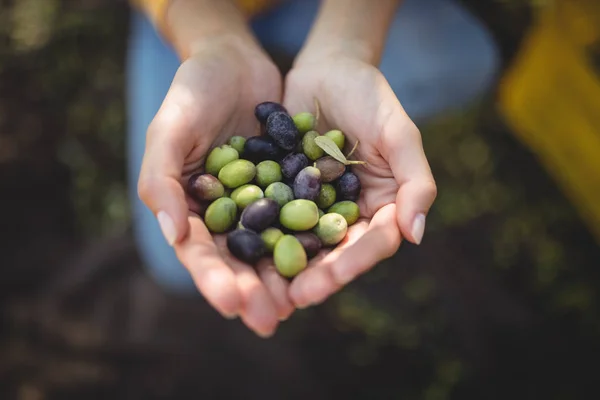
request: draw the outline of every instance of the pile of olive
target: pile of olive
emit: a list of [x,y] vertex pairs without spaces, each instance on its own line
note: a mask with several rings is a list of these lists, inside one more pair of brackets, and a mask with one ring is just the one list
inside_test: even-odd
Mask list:
[[357,221],[360,213],[357,203],[361,188],[360,180],[351,170],[351,162],[339,162],[346,139],[341,130],[332,130],[322,135],[316,131],[317,116],[305,112],[291,116],[281,104],[266,101],[256,106],[255,115],[261,126],[261,135],[248,138],[237,136],[231,137],[228,143],[212,149],[205,160],[204,171],[190,176],[187,191],[203,208],[201,214],[209,231],[216,234],[227,234],[227,248],[237,259],[254,266],[263,257],[272,255],[276,268],[281,275],[290,278],[305,269],[309,259],[313,257],[323,248],[338,245],[346,236],[348,227]]

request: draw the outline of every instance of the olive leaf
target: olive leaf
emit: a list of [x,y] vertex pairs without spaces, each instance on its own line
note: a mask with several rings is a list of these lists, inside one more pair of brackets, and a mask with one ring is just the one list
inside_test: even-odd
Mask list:
[[315,97],[314,97],[315,115],[315,120],[314,124],[315,130],[318,125],[319,120],[320,116],[320,104],[317,98]]
[[358,164],[367,164],[362,161],[356,161],[348,160],[337,146],[333,140],[326,136],[317,136],[314,140],[317,145],[326,153],[341,163],[345,165]]

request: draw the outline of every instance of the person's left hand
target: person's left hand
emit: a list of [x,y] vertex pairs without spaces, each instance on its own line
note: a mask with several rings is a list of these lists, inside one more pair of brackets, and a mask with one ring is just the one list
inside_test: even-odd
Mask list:
[[367,165],[353,165],[353,170],[360,178],[362,189],[359,202],[362,217],[349,230],[346,239],[332,251],[324,251],[310,262],[308,268],[297,276],[290,285],[289,294],[296,307],[302,308],[320,303],[359,275],[371,269],[374,265],[396,253],[403,237],[417,245],[421,242],[425,225],[425,217],[436,196],[436,185],[423,149],[420,132],[404,110],[381,72],[372,65],[345,56],[331,56],[314,62],[295,65],[286,78],[284,104],[292,115],[298,112],[315,111],[315,98],[321,107],[318,131],[322,134],[331,129],[340,129],[346,136],[346,146],[348,150],[359,140],[359,145],[351,159],[364,161]]

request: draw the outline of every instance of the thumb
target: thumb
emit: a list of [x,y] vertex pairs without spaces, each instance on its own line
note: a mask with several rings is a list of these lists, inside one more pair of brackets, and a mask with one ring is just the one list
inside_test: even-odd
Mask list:
[[421,135],[417,127],[403,112],[399,111],[390,118],[384,130],[384,137],[386,158],[392,170],[393,175],[399,186],[399,190],[396,199],[398,223],[403,236],[414,244],[420,244],[424,234],[426,216],[437,195],[437,187],[423,149]]
[[184,160],[189,139],[192,135],[186,134],[190,131],[186,125],[186,120],[181,113],[180,108],[171,106],[166,102],[159,111],[148,129],[146,147],[138,183],[138,194],[143,203],[153,212],[167,241],[171,246],[178,242],[186,236],[189,230],[188,213],[188,207],[184,189],[181,183],[181,179]]
[[417,245],[421,243],[424,233],[427,214],[436,196],[437,189],[433,180],[425,179],[415,179],[407,182],[401,185],[397,195],[396,202],[398,213],[398,223],[403,236],[413,243]]

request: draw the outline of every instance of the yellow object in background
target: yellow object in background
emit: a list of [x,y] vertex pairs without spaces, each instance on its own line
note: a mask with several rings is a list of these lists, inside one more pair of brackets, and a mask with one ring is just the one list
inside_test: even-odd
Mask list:
[[[131,5],[145,14],[155,28],[167,41],[171,42],[169,35],[169,30],[165,25],[169,7],[174,0],[129,0]],[[251,19],[260,13],[268,10],[283,0],[218,0],[221,1],[232,1],[237,5],[246,18]]]
[[134,7],[138,8],[144,12],[155,27],[162,30],[164,19],[166,12],[171,0],[130,0],[130,2]]
[[518,137],[537,154],[542,163],[556,180],[579,211],[589,228],[600,243],[600,0],[556,0],[543,8],[515,62],[504,78],[500,88],[500,108],[508,123]]
[[242,10],[247,16],[252,17],[261,12],[265,11],[280,2],[282,0],[236,0]]
[[[171,0],[131,0],[132,4],[144,10],[150,18],[153,21],[158,24],[162,19],[167,8]],[[252,17],[259,13],[268,9],[282,0],[235,0],[243,13],[249,17]]]

